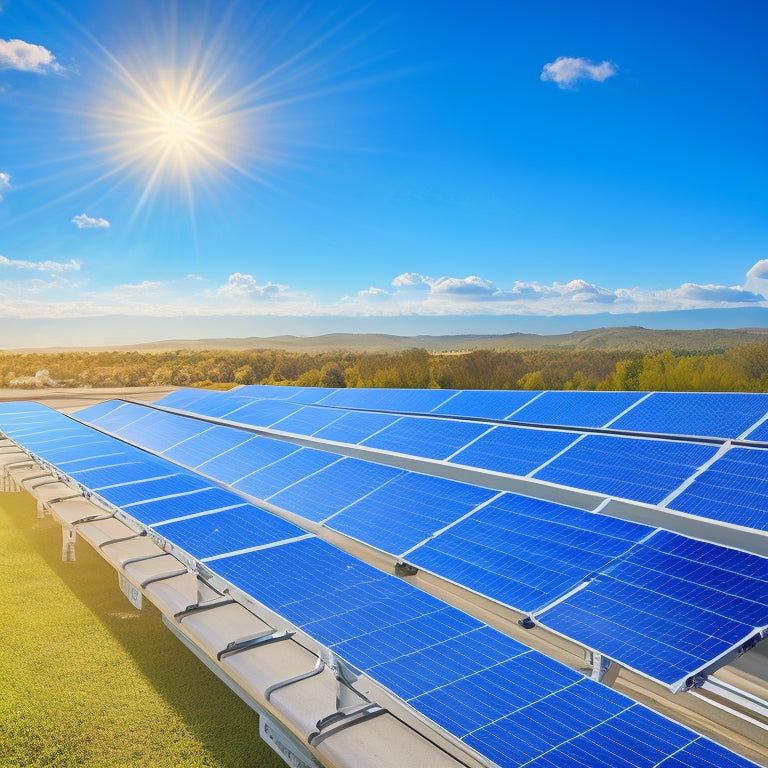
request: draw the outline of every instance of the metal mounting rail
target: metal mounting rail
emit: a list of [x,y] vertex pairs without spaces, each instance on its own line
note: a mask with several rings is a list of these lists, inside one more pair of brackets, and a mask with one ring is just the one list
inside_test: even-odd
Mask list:
[[203,603],[191,604],[184,609],[174,614],[174,620],[180,623],[185,618],[190,615],[214,609],[220,607],[236,603],[234,599],[229,598],[225,599],[217,599]]
[[301,681],[313,677],[322,672],[326,665],[322,659],[318,658],[316,665],[309,671],[279,682],[273,684],[267,687],[264,696],[268,703],[273,692]]

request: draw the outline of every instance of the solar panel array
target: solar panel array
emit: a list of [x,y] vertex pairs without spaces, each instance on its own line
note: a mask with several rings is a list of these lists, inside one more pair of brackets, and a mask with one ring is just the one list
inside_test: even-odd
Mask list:
[[[618,624],[610,624],[617,606],[608,599],[597,601],[587,623],[581,603],[592,598],[611,572],[635,556],[642,542],[655,535],[651,528],[566,506],[363,460],[249,433],[235,427],[213,426],[199,421],[200,439],[192,438],[167,448],[163,455],[252,496],[412,563],[439,576],[523,612],[536,615],[541,623],[675,689],[685,686],[689,678],[768,628],[768,609],[743,617],[738,608],[730,615],[717,608],[726,595],[717,583],[699,607],[703,623],[715,614],[722,628],[702,637],[699,625],[677,609],[678,582],[657,583],[648,570],[637,588],[658,592],[666,601],[656,614],[637,602],[627,603],[622,621],[637,626],[636,647],[609,640],[594,629],[601,621],[618,632]],[[592,471],[597,473],[611,461],[604,442],[612,439],[625,450],[621,473],[623,484],[642,484],[633,475],[631,447],[654,448],[646,463],[658,460],[658,451],[676,451],[678,474],[672,477],[650,473],[644,489],[658,501],[693,467],[715,455],[719,447],[703,444],[586,434],[572,450],[593,440],[602,451]],[[168,420],[195,421],[193,417],[164,413],[143,405],[146,415],[137,420],[136,405],[126,405],[120,426],[120,409],[94,412],[93,424],[100,427],[106,421],[120,438],[135,435],[137,423],[147,432],[144,445],[156,444],[155,430],[168,434],[188,432],[189,427],[174,427]],[[744,589],[761,590],[768,606],[768,564],[762,581],[743,574]],[[650,648],[657,641],[665,646],[669,664],[659,664]],[[573,433],[544,432],[552,436],[573,441]],[[666,568],[677,568],[680,562],[668,554]],[[210,430],[217,430],[217,441],[203,441]],[[643,472],[642,454],[634,459],[636,471]],[[683,466],[680,456],[695,455]],[[88,408],[79,415],[91,421]],[[547,466],[559,472],[556,459]],[[504,427],[534,433],[540,430]],[[587,445],[587,457],[596,449]],[[194,443],[194,456],[187,448]]]
[[[415,709],[484,757],[500,766],[667,766],[699,764],[740,767],[751,763],[708,740],[531,649],[399,579],[383,573],[196,474],[43,407],[27,404],[0,405],[0,429],[34,455],[81,483],[84,489],[119,507],[123,513],[180,548],[235,587],[276,612],[358,670],[366,672]],[[640,532],[626,526],[613,532],[617,552]],[[465,504],[476,503],[475,490],[466,489]],[[152,422],[151,414],[144,414],[144,426]],[[103,417],[118,410],[100,409]],[[164,418],[159,421],[166,430],[170,423]]]

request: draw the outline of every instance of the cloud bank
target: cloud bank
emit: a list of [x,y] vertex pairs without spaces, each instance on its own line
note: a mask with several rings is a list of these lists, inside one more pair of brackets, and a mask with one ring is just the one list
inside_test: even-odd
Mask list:
[[3,198],[3,194],[7,191],[11,189],[10,179],[10,175],[4,172],[0,172],[0,200],[4,199]]
[[51,72],[61,72],[64,68],[56,62],[55,57],[49,50],[40,45],[33,44],[17,39],[6,40],[0,39],[0,69],[8,69],[43,74]]
[[553,62],[545,64],[539,79],[543,81],[553,81],[562,89],[570,88],[579,80],[590,80],[602,82],[617,73],[617,67],[609,61],[602,61],[599,65],[584,58],[577,58],[561,56]]

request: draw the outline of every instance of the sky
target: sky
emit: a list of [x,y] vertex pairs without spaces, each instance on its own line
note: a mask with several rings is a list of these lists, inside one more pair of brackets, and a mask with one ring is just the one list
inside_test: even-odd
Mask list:
[[58,343],[110,343],[213,335],[243,336],[342,331],[465,332],[529,330],[618,324],[658,317],[662,326],[753,324],[768,306],[768,4],[751,0],[640,2],[389,0],[354,2],[109,0],[0,0],[0,348],[25,346],[42,327]]

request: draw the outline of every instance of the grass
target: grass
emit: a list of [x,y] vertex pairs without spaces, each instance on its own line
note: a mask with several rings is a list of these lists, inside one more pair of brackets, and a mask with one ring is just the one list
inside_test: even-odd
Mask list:
[[49,519],[37,520],[34,501],[26,494],[1,494],[0,499],[0,767],[5,768],[51,768],[81,766],[92,768],[165,768],[284,768],[284,763],[259,739],[257,715],[196,659],[163,625],[158,611],[145,601],[144,610],[136,612],[119,590],[115,571],[84,542],[77,543],[77,563],[61,563],[61,528]]

